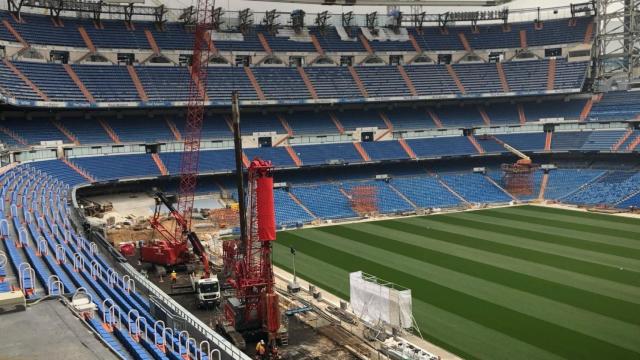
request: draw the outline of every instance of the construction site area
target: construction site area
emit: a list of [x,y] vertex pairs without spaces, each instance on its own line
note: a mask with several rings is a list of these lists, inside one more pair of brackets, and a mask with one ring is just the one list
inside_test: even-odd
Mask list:
[[[302,279],[297,279],[298,287],[292,290],[293,274],[280,268],[274,268],[275,289],[279,296],[279,306],[281,317],[278,341],[280,359],[343,359],[388,358],[382,350],[383,342],[374,341],[371,329],[366,327],[349,309],[346,301]],[[85,219],[95,227],[103,227],[109,244],[121,254],[134,268],[211,328],[216,330],[224,321],[224,310],[219,297],[210,303],[203,303],[194,284],[194,274],[202,274],[203,266],[195,258],[184,264],[164,267],[141,262],[140,251],[142,244],[158,239],[159,234],[151,225],[156,201],[152,192],[137,192],[94,196],[79,199],[89,215]],[[238,203],[231,199],[225,199],[217,193],[195,196],[195,209],[192,227],[202,243],[208,257],[211,277],[217,279],[224,276],[224,240],[233,237],[239,226]],[[375,214],[374,206],[364,198],[376,199],[370,188],[356,189],[352,206],[360,213]],[[251,356],[256,356],[256,343],[265,338],[260,332],[245,339],[244,351]],[[173,230],[176,222],[166,210],[159,219],[163,226]],[[432,348],[444,359],[458,358],[438,348]],[[430,345],[411,334],[407,334],[415,342]],[[222,297],[227,290],[223,284],[219,284]],[[398,342],[396,348],[401,350],[402,342]],[[171,274],[175,269],[175,281]]]

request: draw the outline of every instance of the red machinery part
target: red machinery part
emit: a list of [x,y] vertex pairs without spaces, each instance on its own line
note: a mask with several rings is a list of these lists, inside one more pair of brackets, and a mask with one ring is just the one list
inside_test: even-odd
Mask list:
[[268,333],[273,334],[277,333],[280,327],[280,321],[279,298],[276,293],[266,293],[266,329]]
[[257,209],[258,225],[258,237],[260,241],[276,241],[276,231],[275,210],[273,188],[273,178],[268,174],[264,174],[256,180]]
[[121,243],[119,247],[120,253],[124,256],[130,257],[135,255],[135,248],[134,244],[130,243]]
[[167,241],[163,240],[158,240],[153,243],[140,248],[140,261],[166,266],[172,266],[181,264],[185,262],[185,256],[188,252],[186,243],[171,244]]

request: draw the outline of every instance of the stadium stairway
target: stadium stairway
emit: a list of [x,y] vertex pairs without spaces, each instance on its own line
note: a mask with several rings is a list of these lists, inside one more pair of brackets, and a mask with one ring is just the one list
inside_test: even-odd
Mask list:
[[78,76],[70,64],[63,64],[62,66],[67,73],[69,77],[70,77],[89,103],[95,103],[96,101],[92,94],[87,88],[83,82]]
[[351,206],[347,197],[338,185],[330,183],[322,183],[322,184],[303,186],[292,186],[290,189],[291,193],[309,210],[319,218],[325,220],[329,219],[350,218],[357,217]]
[[408,36],[413,48],[417,54],[422,54],[423,51],[420,45],[413,34],[409,32]]
[[512,196],[507,194],[504,190],[496,186],[496,183],[488,181],[486,177],[480,174],[441,174],[440,177],[445,184],[468,202],[473,203],[495,203],[508,202],[512,200]]
[[363,97],[366,98],[369,96],[366,88],[363,82],[358,74],[356,70],[353,66],[348,66],[349,73],[350,73],[358,89]]
[[427,112],[429,116],[432,120],[436,126],[438,128],[442,128],[444,127],[440,118],[437,114],[436,112],[431,109],[430,108]]
[[304,205],[293,193],[289,192],[288,191],[288,196],[299,206],[308,214],[315,219],[317,219],[317,216]]
[[68,159],[64,157],[59,159],[61,160],[61,161],[80,175],[84,178],[89,182],[91,183],[96,182],[96,178],[86,171]]
[[89,51],[90,53],[94,54],[98,51],[92,39],[83,26],[78,26],[77,29],[80,34],[85,45]]
[[492,178],[489,176],[485,174],[484,176],[486,180],[501,191],[506,195],[512,199],[513,201],[517,201],[518,199],[517,197],[512,194],[499,184]]
[[463,203],[467,206],[471,206],[471,203],[455,190],[446,182],[443,180],[441,176],[437,175],[436,174],[436,178],[440,184]]
[[0,131],[11,138],[12,139],[19,144],[24,145],[22,146],[27,146],[29,145],[28,141],[18,134],[12,130],[7,128],[3,126],[0,126]]
[[580,114],[580,121],[586,121],[588,118],[594,103],[594,96],[592,96],[586,101],[582,110]]
[[527,120],[527,118],[525,114],[523,106],[519,103],[517,106],[518,116],[520,124],[522,125],[526,124]]
[[551,58],[548,63],[547,80],[547,91],[551,91],[555,89],[556,71],[556,60],[555,58]]
[[345,130],[344,126],[342,124],[338,118],[333,112],[329,112],[329,116],[334,124],[338,130],[339,134],[344,134]]
[[500,82],[503,92],[508,93],[510,92],[510,88],[502,65],[499,61],[498,63],[497,61],[496,66],[499,77]]
[[313,84],[307,75],[303,66],[298,66],[297,69],[307,89],[310,94],[312,99],[319,99],[317,92]]
[[372,54],[375,52],[371,46],[367,38],[362,34],[358,34],[358,37],[363,47],[366,51],[368,54]]
[[[555,199],[563,201],[568,198],[574,194],[579,192],[587,188],[598,181],[603,177],[607,175],[607,171],[601,171],[594,174],[588,174],[584,177],[579,176],[575,176],[571,181],[572,183],[569,188],[570,190],[558,197],[554,198]],[[556,176],[560,172],[554,171],[551,175],[550,180],[555,180]],[[568,180],[566,176],[565,177],[564,181]],[[562,175],[568,175],[566,173]],[[579,186],[574,186],[577,184]]]
[[525,29],[521,30],[520,30],[519,34],[520,44],[520,48],[522,49],[526,49],[528,48],[527,39],[527,34]]
[[113,129],[106,119],[102,118],[98,120],[98,121],[104,130],[115,144],[121,144],[120,138],[119,137]]
[[482,118],[485,125],[487,126],[491,126],[491,120],[488,114],[483,106],[478,106],[478,111],[480,114]]
[[569,203],[581,205],[594,205],[617,204],[621,202],[630,194],[634,194],[640,190],[640,176],[637,172],[621,171],[608,171],[606,174],[600,177],[595,181],[564,198]]
[[150,99],[149,98],[143,85],[142,84],[135,68],[133,65],[127,65],[127,70],[132,81],[133,82],[139,97],[141,101],[146,102]]
[[12,36],[22,45],[22,49],[26,49],[30,47],[30,45],[21,35],[12,25],[7,19],[3,19],[2,22],[5,27]]
[[467,134],[467,138],[472,145],[473,145],[476,150],[478,154],[484,154],[485,152],[485,150],[483,148],[472,134],[468,135]]
[[157,153],[152,153],[151,156],[158,169],[163,176],[169,175],[168,171],[165,165],[160,157]]
[[545,197],[545,193],[546,189],[549,179],[549,173],[547,172],[546,171],[543,175],[540,187],[540,190],[537,199],[539,201],[543,201]]
[[408,202],[420,208],[448,208],[458,206],[463,203],[462,199],[456,194],[449,190],[434,176],[422,175],[424,176],[409,176],[395,177],[391,180],[390,184],[407,198]]
[[[9,69],[21,80],[30,88],[44,101],[50,101],[50,99],[45,92],[44,92],[34,83],[18,68],[13,64],[6,58],[2,59],[5,66]],[[5,24],[8,23],[4,19]]]
[[551,151],[551,149],[553,138],[553,131],[546,131],[545,134],[545,138],[544,151]]
[[303,165],[303,163],[299,156],[298,155],[293,149],[291,146],[287,145],[285,145],[285,148],[287,152],[296,165],[297,166],[299,167]]
[[161,52],[160,48],[157,43],[152,32],[148,29],[144,29],[144,33],[146,38],[149,45],[149,46],[155,55],[159,55]]
[[360,142],[353,142],[353,144],[359,154],[364,162],[368,162],[372,160],[371,159],[369,155]]
[[322,56],[326,53],[325,52],[323,48],[315,34],[310,34],[311,41],[317,53],[321,56]]
[[640,134],[638,134],[634,140],[632,140],[626,148],[627,151],[634,151],[640,144]]
[[406,153],[410,159],[417,159],[417,157],[416,155],[404,138],[401,138],[398,140],[401,146]]
[[393,191],[403,200],[411,206],[414,210],[418,210],[418,206],[410,199],[399,190],[390,182],[386,184],[388,185],[387,186]]
[[183,138],[182,137],[180,130],[177,127],[173,120],[169,117],[165,117],[165,121],[168,127],[174,136],[175,140],[179,141]]
[[457,74],[455,70],[451,64],[447,64],[446,67],[447,70],[457,87],[459,92],[464,95],[466,92],[465,88]]
[[70,142],[79,145],[80,143],[76,136],[63,125],[59,120],[55,119],[51,119],[51,123],[62,133],[63,133]]
[[[398,70],[400,73],[406,85],[410,92],[411,96],[418,96],[418,93],[413,82],[407,73],[402,65],[398,65]],[[412,36],[411,38],[415,41],[415,40]]]
[[267,54],[271,55],[273,52],[270,45],[268,41],[262,32],[257,32],[257,36],[262,48]]
[[244,70],[255,92],[256,93],[259,100],[266,100],[266,98],[265,94],[255,76],[251,68],[246,66],[245,65]]
[[612,151],[617,151],[621,148],[623,144],[627,142],[627,140],[631,137],[634,132],[635,131],[631,128],[630,128],[625,131],[625,132],[615,143],[611,148]]

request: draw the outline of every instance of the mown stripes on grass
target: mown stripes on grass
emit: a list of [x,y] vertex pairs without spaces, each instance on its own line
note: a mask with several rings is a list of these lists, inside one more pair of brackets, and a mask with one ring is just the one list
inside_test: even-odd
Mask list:
[[615,236],[635,240],[640,242],[640,232],[623,230],[618,228],[606,228],[599,226],[594,226],[590,225],[584,221],[579,221],[586,219],[581,219],[577,221],[570,221],[541,217],[535,217],[519,211],[507,211],[511,208],[502,208],[500,209],[493,209],[482,211],[482,214],[504,219],[516,220],[526,222],[532,224],[542,225],[546,227],[553,227],[565,229],[570,229],[585,232],[593,233],[608,236]]
[[513,226],[503,223],[500,218],[488,214],[476,213],[480,216],[487,216],[492,217],[491,222],[474,219],[476,212],[469,212],[471,213],[455,214],[448,216],[436,216],[432,217],[433,221],[438,221],[474,229],[486,229],[490,227],[491,231],[500,234],[512,234],[524,238],[544,242],[569,246],[622,257],[626,257],[636,260],[640,260],[640,249],[635,249],[616,245],[606,244],[589,240],[560,235],[540,230],[531,230],[524,226]]
[[[557,254],[578,260],[616,267],[624,267],[632,270],[639,271],[637,260],[620,257],[613,255],[568,246],[558,243],[542,242],[517,236],[517,234],[500,234],[487,230],[473,229],[473,236],[488,241],[508,245],[555,255]],[[466,235],[470,232],[468,228],[461,227],[444,223],[428,220],[430,218],[407,218],[399,221],[453,233],[460,235]],[[477,214],[469,215],[475,218],[485,220],[484,218]],[[568,235],[561,229],[555,231],[561,235]],[[485,219],[491,223],[494,219],[490,218]]]
[[[499,218],[500,225],[514,227],[520,229],[537,231],[545,233],[552,237],[561,236],[568,237],[580,241],[587,241],[607,245],[620,247],[624,249],[629,249],[640,250],[640,242],[626,238],[615,236],[611,236],[584,231],[543,225],[525,221],[505,218]],[[496,222],[496,217],[489,213],[478,212],[474,212],[467,215],[471,220],[476,220],[484,222]],[[563,245],[563,242],[558,242],[558,245]]]
[[[497,304],[513,310],[529,314],[534,317],[584,333],[588,335],[601,328],[603,332],[595,332],[600,339],[625,347],[635,344],[636,339],[632,335],[633,325],[625,323],[624,320],[618,320],[543,297],[533,293],[527,292],[480,277],[471,272],[458,272],[454,269],[445,267],[447,263],[437,264],[430,262],[424,262],[408,256],[387,251],[366,244],[344,239],[331,234],[320,236],[324,245],[348,252],[356,252],[360,250],[368,255],[368,260],[382,262],[391,267],[398,267],[408,273],[428,276],[429,280],[440,285],[459,291],[463,291],[471,296]],[[411,234],[390,230],[377,228],[377,234],[384,234],[390,238],[407,237]],[[317,237],[315,232],[307,232],[302,235],[306,240],[312,241]],[[374,224],[358,224],[365,228],[375,228]]]
[[[438,239],[463,246],[530,261],[570,271],[605,279],[627,285],[640,286],[640,279],[637,272],[621,271],[617,268],[578,260],[555,254],[537,251],[490,241],[476,236],[455,234],[455,233],[409,224],[403,222],[400,228],[412,229],[412,233],[425,233],[429,237]],[[490,226],[494,232],[497,226],[473,221],[445,216],[435,216],[428,219],[456,226],[482,230]],[[381,226],[398,227],[391,222],[380,222]]]
[[520,206],[516,207],[513,207],[514,211],[521,212],[530,212],[534,213],[545,214],[550,217],[558,215],[562,217],[566,216],[578,218],[587,219],[590,223],[594,224],[598,222],[603,222],[598,226],[609,227],[605,225],[620,224],[625,224],[630,225],[633,230],[637,232],[640,225],[638,223],[638,219],[634,218],[618,216],[611,216],[607,214],[603,214],[590,212],[576,211],[540,206]]
[[[495,223],[489,224],[467,219],[468,214],[455,214],[340,226],[281,233],[276,246],[275,262],[288,269],[287,256],[283,254],[285,247],[295,246],[302,255],[314,260],[316,266],[299,268],[302,276],[344,298],[348,298],[348,272],[362,270],[411,288],[414,298],[421,309],[431,308],[432,312],[420,310],[418,320],[428,331],[427,338],[466,357],[486,359],[513,358],[513,349],[524,352],[522,358],[553,357],[542,355],[551,353],[563,358],[600,358],[637,359],[640,355],[640,344],[635,345],[630,335],[640,331],[640,303],[623,300],[607,293],[598,293],[601,289],[582,289],[573,287],[568,278],[546,279],[503,268],[487,261],[501,256],[518,259],[524,263],[538,264],[600,279],[604,283],[611,281],[640,292],[640,283],[631,271],[612,271],[612,267],[555,254],[519,247],[516,241],[513,245],[494,242],[478,237],[442,230],[443,226],[467,229],[469,233],[495,231],[497,236],[521,236],[520,232],[499,224],[503,216],[494,216]],[[467,319],[466,327],[462,321],[451,328],[451,332],[464,331],[465,327],[486,329],[486,335],[499,333],[514,340],[504,342],[514,348],[501,351],[499,347],[489,346],[483,352],[477,347],[484,334],[471,334],[449,338],[430,324],[445,321],[443,313],[449,319]],[[613,247],[603,246],[564,236],[562,241],[550,240],[567,247],[608,253],[614,251],[616,256],[626,255]],[[519,301],[535,305],[538,298],[538,305],[549,307],[554,302],[560,307],[567,306],[567,313],[537,309],[527,312]],[[545,244],[540,231],[525,230],[527,244]],[[501,254],[468,259],[458,249],[469,249],[479,254]],[[450,252],[434,250],[437,242],[449,247]],[[627,227],[625,237],[636,229],[630,222],[623,222]],[[484,281],[484,286],[502,294],[493,294],[481,288]],[[325,273],[321,264],[331,264]],[[436,229],[428,224],[445,224]],[[628,261],[636,261],[635,256],[627,257]],[[590,313],[595,324],[588,323]],[[452,283],[447,283],[447,273]],[[419,243],[422,236],[425,245]]]

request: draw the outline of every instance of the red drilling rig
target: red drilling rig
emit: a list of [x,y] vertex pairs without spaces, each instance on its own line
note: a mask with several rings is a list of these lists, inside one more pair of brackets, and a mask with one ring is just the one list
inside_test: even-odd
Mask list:
[[[200,145],[206,98],[207,71],[210,55],[210,48],[208,39],[209,31],[213,29],[212,7],[208,0],[198,0],[193,13],[194,31],[194,42],[191,61],[189,81],[189,94],[186,125],[182,135],[184,147],[182,152],[179,190],[177,198],[177,209],[163,193],[156,193],[156,211],[150,222],[153,228],[159,232],[163,239],[144,245],[140,252],[141,261],[166,266],[172,266],[187,263],[190,259],[187,243],[188,239],[191,243],[195,252],[201,259],[204,266],[204,276],[209,277],[209,271],[207,257],[200,241],[191,229],[192,215],[198,172]],[[169,229],[160,222],[160,211],[163,204],[169,209],[171,215],[175,221],[175,229]]]
[[272,260],[272,244],[276,239],[275,210],[273,188],[273,168],[271,162],[256,158],[250,163],[248,170],[247,193],[245,202],[245,187],[242,162],[243,154],[240,134],[239,113],[237,94],[235,92],[232,99],[233,109],[233,118],[238,196],[240,208],[240,240],[227,240],[223,245],[224,257],[224,267],[229,271],[227,282],[233,290],[233,294],[226,296],[224,303],[224,322],[221,326],[223,331],[228,334],[240,349],[246,348],[242,333],[246,336],[266,334],[270,346],[274,346],[280,326],[280,313],[274,278]]

